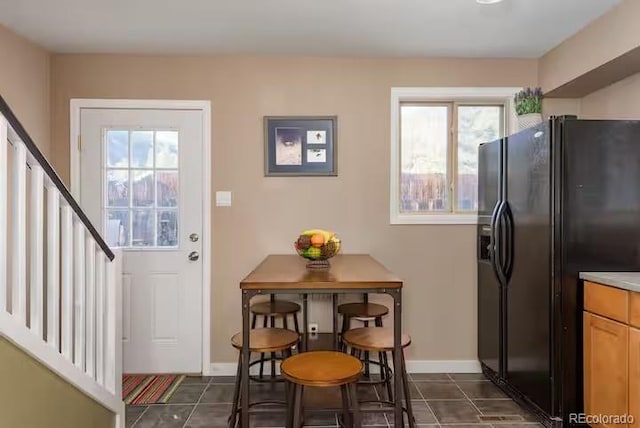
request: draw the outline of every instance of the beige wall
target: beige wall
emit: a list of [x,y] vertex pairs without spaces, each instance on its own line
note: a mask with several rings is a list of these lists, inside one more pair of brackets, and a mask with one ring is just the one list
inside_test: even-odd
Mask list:
[[0,338],[0,400],[2,411],[0,418],[0,425],[4,427],[35,428],[113,428],[113,414],[63,380],[14,346],[4,338]]
[[640,73],[639,73],[593,93],[581,99],[581,117],[587,119],[631,119],[640,120]]
[[[534,86],[537,82],[536,60],[431,60],[215,57],[88,56],[57,56],[53,60],[53,148],[55,165],[68,180],[69,99],[74,98],[136,98],[203,99],[212,100],[213,156],[213,190],[233,190],[233,207],[213,209],[212,353],[214,362],[232,362],[236,357],[227,339],[240,328],[240,295],[237,283],[268,253],[293,253],[292,243],[300,230],[313,226],[335,230],[343,237],[345,253],[371,253],[405,280],[405,329],[415,337],[409,357],[413,359],[476,359],[476,282],[474,226],[389,226],[390,87],[397,86]],[[338,115],[338,178],[264,178],[262,119],[264,115]],[[312,318],[319,317],[327,302],[318,303],[312,310]]]
[[567,99],[559,98],[543,98],[542,112],[543,118],[547,118],[552,115],[556,116],[565,115],[573,115],[580,116],[580,99],[566,98]]
[[621,119],[640,120],[640,73],[639,73],[578,99],[543,99],[543,116],[567,114],[572,114],[584,119]]
[[49,155],[50,133],[50,54],[0,25],[0,55],[2,59],[0,67],[0,95],[4,98],[45,156]]
[[624,0],[623,2],[547,53],[540,60],[540,73],[539,77],[540,85],[546,93],[626,53],[640,45],[640,27],[637,22],[640,15],[640,0]]

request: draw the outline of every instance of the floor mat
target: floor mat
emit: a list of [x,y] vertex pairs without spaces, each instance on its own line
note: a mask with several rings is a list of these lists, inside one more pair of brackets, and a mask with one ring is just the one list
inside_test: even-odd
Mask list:
[[122,393],[123,401],[128,405],[142,405],[146,404],[167,403],[178,387],[185,379],[185,375],[123,375],[123,388]]

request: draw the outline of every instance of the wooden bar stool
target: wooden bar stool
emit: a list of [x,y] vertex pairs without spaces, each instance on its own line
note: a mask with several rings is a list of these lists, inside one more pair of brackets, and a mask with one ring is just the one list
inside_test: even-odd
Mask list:
[[[393,405],[398,397],[393,397],[392,378],[393,380],[392,371],[388,363],[387,353],[391,352],[393,358],[394,350],[394,337],[392,328],[379,327],[366,327],[349,330],[344,334],[343,339],[344,344],[351,348],[352,353],[359,357],[362,352],[377,352],[379,356],[379,361],[381,369],[381,383],[384,383],[387,391],[388,401],[374,401],[384,404]],[[406,405],[403,409],[407,414],[410,428],[415,428],[415,421],[412,410],[408,379],[407,378],[405,359],[403,350],[411,344],[411,337],[406,334],[402,334],[401,341],[402,350],[400,355],[401,365],[400,369],[401,373],[403,391]]]
[[286,359],[281,366],[281,373],[287,381],[287,401],[289,406],[286,425],[287,428],[298,428],[302,427],[303,411],[303,392],[305,386],[318,387],[334,387],[339,386],[341,390],[343,413],[343,424],[345,428],[361,428],[361,420],[356,388],[356,384],[362,373],[363,366],[360,360],[352,356],[337,351],[316,351],[302,353]]
[[[291,356],[292,347],[298,343],[299,339],[299,334],[290,330],[279,328],[258,328],[250,331],[249,344],[249,349],[250,353],[282,352],[287,357]],[[234,428],[237,420],[237,414],[240,410],[239,403],[241,385],[245,380],[241,378],[242,372],[242,348],[243,336],[241,332],[234,335],[231,339],[232,346],[239,351],[238,363],[231,414],[228,420],[229,424],[229,428]],[[249,403],[249,407],[262,404],[285,404],[284,402],[272,401]],[[254,361],[250,366],[258,362]]]
[[[269,326],[275,329],[276,325],[276,319],[282,319],[282,328],[288,329],[288,317],[292,315],[295,332],[299,334],[300,332],[297,314],[301,309],[300,305],[293,302],[281,300],[275,300],[272,294],[269,301],[257,303],[250,306],[250,310],[252,314],[252,329],[256,329],[259,315],[263,317],[262,327],[265,328]],[[260,358],[260,363],[259,378],[263,380],[263,371],[265,361],[271,361],[271,378],[275,378],[275,371],[277,358],[275,352],[272,352],[269,359],[265,358],[265,353],[261,353]]]
[[[338,306],[338,313],[342,315],[342,324],[341,335],[344,335],[345,332],[351,328],[351,319],[356,319],[364,323],[364,327],[369,327],[369,322],[373,321],[376,327],[383,327],[382,317],[389,313],[389,309],[383,305],[368,302],[368,297],[365,293],[364,298],[364,302],[343,304]],[[370,363],[369,352],[367,351],[364,358],[365,366],[365,376],[369,378],[370,372]]]

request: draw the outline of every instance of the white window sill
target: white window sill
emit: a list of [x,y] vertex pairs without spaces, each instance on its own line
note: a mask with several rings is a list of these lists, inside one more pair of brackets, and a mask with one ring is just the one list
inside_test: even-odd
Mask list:
[[419,224],[426,225],[473,225],[477,224],[477,214],[445,214],[396,214],[391,216],[390,224],[394,225],[396,224],[415,225]]

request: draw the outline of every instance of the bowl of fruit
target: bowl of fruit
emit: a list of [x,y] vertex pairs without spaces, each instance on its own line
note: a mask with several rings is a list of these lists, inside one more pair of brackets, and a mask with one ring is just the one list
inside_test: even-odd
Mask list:
[[330,265],[328,259],[336,255],[339,251],[341,247],[341,241],[336,237],[335,233],[319,229],[311,229],[302,232],[294,244],[297,253],[302,257],[308,260],[307,268],[328,268]]

